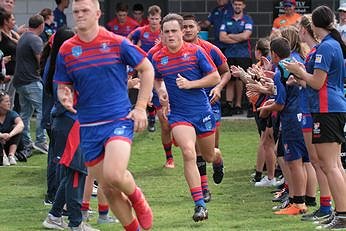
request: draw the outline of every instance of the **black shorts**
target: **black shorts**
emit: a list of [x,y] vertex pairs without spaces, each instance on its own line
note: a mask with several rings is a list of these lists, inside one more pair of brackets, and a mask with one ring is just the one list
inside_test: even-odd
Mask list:
[[259,135],[261,136],[262,134],[265,130],[266,129],[269,117],[265,118],[260,118],[259,116],[259,112],[255,112],[255,119],[258,130]]
[[280,133],[277,138],[277,157],[284,157],[285,151],[282,139],[282,135]]
[[346,121],[346,113],[312,113],[313,122],[312,135],[312,142],[313,144],[322,143],[329,143],[336,142],[340,144],[344,142],[345,142],[344,129],[344,128]]
[[[242,67],[245,71],[250,67],[251,67],[252,63],[252,59],[250,58],[227,58],[227,62],[229,66],[233,65]],[[238,78],[231,78],[231,80],[229,81],[241,80]]]

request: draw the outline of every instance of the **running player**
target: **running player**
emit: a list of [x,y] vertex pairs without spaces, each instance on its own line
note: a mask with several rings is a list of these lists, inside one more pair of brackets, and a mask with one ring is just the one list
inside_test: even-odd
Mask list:
[[180,15],[174,14],[167,14],[162,21],[162,35],[165,46],[159,51],[153,55],[152,60],[155,69],[156,85],[160,85],[164,81],[169,95],[170,113],[168,117],[168,121],[172,129],[172,133],[183,154],[185,178],[188,184],[193,199],[195,203],[195,211],[193,215],[193,220],[197,222],[208,218],[208,212],[204,200],[198,170],[196,163],[196,155],[195,144],[197,140],[203,158],[210,163],[216,160],[221,161],[221,154],[218,149],[215,151],[215,121],[208,98],[203,88],[214,86],[220,81],[220,77],[212,61],[201,47],[191,44],[183,42],[183,19]]
[[[138,230],[140,225],[145,230],[152,228],[153,215],[152,211],[140,189],[136,184],[131,173],[127,169],[130,155],[133,131],[137,132],[145,129],[147,124],[146,112],[145,110],[153,84],[154,71],[144,52],[132,44],[125,38],[111,33],[99,26],[98,21],[101,15],[100,6],[98,0],[73,0],[72,5],[73,16],[75,20],[77,35],[64,43],[58,55],[55,81],[59,83],[58,92],[59,100],[66,109],[77,114],[80,122],[81,145],[89,173],[95,177],[102,188],[112,211],[119,220],[126,230]],[[139,73],[141,80],[141,87],[135,107],[132,111],[127,92],[127,81],[126,64],[134,67]],[[132,214],[132,207],[135,211],[137,218]]]

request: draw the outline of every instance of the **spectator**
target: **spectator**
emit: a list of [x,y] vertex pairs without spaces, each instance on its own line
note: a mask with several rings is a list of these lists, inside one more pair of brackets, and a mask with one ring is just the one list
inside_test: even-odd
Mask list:
[[230,1],[228,0],[218,0],[216,1],[218,6],[212,10],[212,11],[209,15],[207,20],[201,22],[200,25],[202,29],[209,27],[211,25],[213,26],[213,30],[214,44],[223,51],[225,50],[226,44],[220,41],[219,37],[220,31],[220,27],[225,17],[229,17],[234,14],[233,13],[233,7]]
[[[16,53],[16,63],[15,72],[13,80],[13,84],[19,96],[19,101],[21,109],[21,113],[20,114],[24,123],[23,140],[25,147],[32,147],[44,153],[47,153],[46,135],[45,135],[44,130],[41,126],[42,110],[42,98],[43,88],[39,71],[40,65],[39,65],[43,44],[42,39],[38,36],[43,32],[44,26],[44,21],[42,15],[35,15],[30,17],[29,22],[29,30],[23,34],[18,43]],[[36,109],[36,140],[33,145],[30,134],[30,119],[34,111]]]
[[339,17],[339,23],[338,23],[336,28],[340,33],[344,42],[346,42],[346,3],[342,3],[338,9]]
[[[15,26],[15,20],[13,14],[10,13],[4,10],[0,10],[0,27],[1,31],[0,46],[3,53],[6,58],[5,66],[5,70],[6,70],[4,74],[8,75],[9,79],[6,79],[5,84],[3,89],[9,94],[11,101],[11,109],[14,105],[15,93],[15,89],[12,83],[12,77],[14,74],[15,69],[16,49],[19,38],[19,35],[13,30]],[[18,113],[19,112],[16,106],[15,109]]]
[[[225,49],[225,56],[227,57],[229,65],[238,65],[245,70],[252,65],[251,56],[250,37],[252,33],[253,22],[250,16],[244,13],[244,10],[246,6],[245,0],[234,0],[233,5],[234,13],[232,17],[227,17],[224,21],[220,28],[220,41],[225,43],[227,45]],[[242,114],[242,110],[243,82],[238,78],[232,78],[230,82],[227,84],[226,95],[227,107],[228,113],[224,114],[232,115],[232,111],[236,114]],[[235,99],[235,104],[233,105],[234,101]],[[235,106],[234,109],[231,107]]]
[[56,27],[56,29],[57,29],[63,26],[67,26],[67,22],[65,13],[64,12],[65,9],[69,7],[69,0],[55,0],[57,6],[54,11],[54,19]]
[[107,23],[106,28],[110,31],[116,34],[126,37],[130,34],[129,33],[139,26],[139,25],[135,20],[128,16],[128,5],[127,5],[123,3],[118,3],[116,6],[116,17],[112,20]]
[[283,0],[283,5],[285,13],[284,15],[279,16],[275,19],[274,20],[273,24],[272,31],[279,29],[279,28],[297,24],[299,22],[301,15],[295,12],[296,2],[296,0]]
[[55,30],[54,15],[51,9],[47,8],[44,8],[40,13],[40,14],[44,19],[45,25],[44,30],[40,35],[40,36],[44,43],[47,43],[50,37],[54,34],[56,29]]
[[149,24],[149,23],[148,19],[144,17],[144,8],[142,4],[138,3],[133,5],[132,12],[133,19],[135,19],[140,26],[144,26]]
[[16,150],[17,152],[17,147],[20,142],[21,138],[21,134],[23,130],[24,126],[23,121],[15,111],[11,111],[10,106],[10,96],[6,92],[2,91],[0,93],[0,144],[1,142],[0,149],[0,156],[2,156],[3,164],[4,166],[15,165],[16,163],[15,156]]
[[[0,7],[1,7],[6,11],[9,13],[13,14],[15,5],[15,0],[0,0]],[[14,29],[19,35],[20,33],[20,35],[26,31],[27,31],[27,29],[25,25],[25,24],[22,25],[18,27],[16,25]]]

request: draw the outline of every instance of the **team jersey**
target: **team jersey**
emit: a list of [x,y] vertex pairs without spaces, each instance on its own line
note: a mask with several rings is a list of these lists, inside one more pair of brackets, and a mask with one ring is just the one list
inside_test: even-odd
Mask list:
[[213,9],[213,10],[208,16],[208,20],[213,26],[213,30],[214,44],[218,47],[222,49],[223,48],[227,45],[219,40],[220,27],[222,23],[226,17],[231,17],[233,14],[233,8],[231,3],[230,2],[226,4],[227,5],[217,7]]
[[[220,32],[222,31],[227,33],[228,34],[239,34],[245,31],[252,31],[253,29],[253,21],[250,16],[244,14],[242,18],[238,20],[237,20],[233,17],[229,17],[225,19],[223,23],[220,27]],[[251,50],[250,39],[247,40],[232,44],[227,44],[225,48],[225,54],[227,58],[251,58]]]
[[147,52],[155,45],[155,41],[159,38],[160,34],[160,28],[158,28],[155,32],[151,31],[151,30],[149,25],[145,26],[137,28],[129,34],[132,36],[131,38],[134,44],[138,44],[139,42],[140,47],[146,52]]
[[76,108],[78,112],[78,117],[81,124],[90,123],[106,122],[124,118],[129,113],[131,106],[127,90],[127,81],[126,64],[135,67],[140,64],[145,57],[145,52],[133,44],[127,39],[109,32],[101,27],[97,36],[93,41],[87,43],[80,40],[78,36],[76,35],[64,43],[60,49],[57,57],[56,68],[56,72],[54,76],[54,81],[65,84],[72,84],[77,94]]
[[280,118],[283,134],[285,140],[301,140],[303,137],[301,133],[301,127],[298,115],[300,111],[299,102],[299,87],[296,85],[290,85],[286,84],[289,74],[286,74],[284,70],[280,70],[281,67],[279,63],[274,76],[274,83],[276,91],[275,102],[281,105],[284,105],[284,107],[280,113]]
[[66,16],[63,11],[62,11],[57,8],[55,8],[55,10],[53,11],[55,26],[56,24],[56,29],[58,29],[63,26],[67,26],[67,23]]
[[167,47],[164,47],[153,55],[152,61],[155,71],[155,78],[164,81],[168,92],[171,114],[181,115],[186,117],[187,116],[195,115],[196,113],[205,112],[211,109],[209,101],[204,89],[203,88],[185,89],[179,89],[176,83],[177,75],[179,74],[191,81],[200,79],[212,72],[216,71],[216,68],[212,61],[202,48],[193,44],[184,42],[180,50],[175,53],[170,52]]
[[319,69],[327,73],[327,76],[323,85],[318,91],[308,87],[309,93],[314,100],[311,100],[311,112],[314,113],[342,112],[346,112],[346,100],[344,96],[344,87],[345,69],[345,65],[341,47],[339,43],[328,34],[316,47],[316,52],[314,56],[314,69]]
[[152,56],[157,52],[163,48],[163,46],[162,42],[160,42],[158,43],[151,48],[147,53],[148,59],[151,60],[152,60]]
[[115,18],[107,23],[106,26],[106,28],[110,31],[114,33],[122,36],[127,37],[131,31],[132,31],[140,25],[135,20],[128,16],[127,17],[125,23],[120,23],[117,18]]
[[[203,48],[208,55],[209,55],[216,67],[218,67],[225,63],[227,64],[227,59],[224,55],[219,48],[209,42],[206,41],[198,38],[195,44],[198,45]],[[212,96],[210,96],[210,91],[214,88],[212,87],[208,87],[210,88],[205,88],[205,90],[209,99],[210,100]],[[221,102],[219,101],[216,103],[218,104]]]
[[284,14],[276,18],[273,23],[273,28],[271,29],[275,30],[278,29],[282,27],[286,27],[292,25],[294,25],[300,21],[301,15],[297,13],[295,13],[291,16],[286,16],[288,15]]
[[[309,96],[308,86],[304,87],[301,87],[300,90],[300,108],[302,113],[305,114],[310,114],[311,112],[310,103],[309,103],[312,98],[310,97]],[[314,46],[309,52],[306,57],[304,61],[304,65],[308,73],[312,74],[314,70],[313,68],[314,64],[314,55],[316,51],[316,49]]]

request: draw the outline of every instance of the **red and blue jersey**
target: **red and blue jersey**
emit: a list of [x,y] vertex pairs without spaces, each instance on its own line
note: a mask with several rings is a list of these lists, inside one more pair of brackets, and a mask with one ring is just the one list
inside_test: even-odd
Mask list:
[[81,124],[105,122],[116,120],[126,117],[131,108],[127,90],[127,79],[126,66],[129,65],[135,67],[140,64],[146,56],[145,52],[133,44],[127,39],[109,32],[103,28],[100,28],[97,37],[90,42],[82,42],[77,35],[66,41],[62,46],[57,57],[56,70],[54,77],[54,81],[64,84],[72,84],[77,96],[76,104],[76,108],[78,112],[78,118]]
[[160,42],[158,43],[151,48],[147,53],[148,59],[151,60],[152,60],[153,55],[157,52],[161,50],[163,47],[163,46],[162,42]]
[[342,50],[339,43],[329,34],[316,46],[316,52],[314,58],[314,69],[319,69],[327,73],[327,76],[323,85],[321,89],[318,91],[311,89],[308,90],[313,93],[314,100],[311,106],[311,112],[314,113],[342,112],[346,112],[346,100],[344,96],[344,90],[345,66]]
[[107,23],[106,26],[106,28],[110,31],[114,33],[122,36],[127,37],[130,33],[132,31],[136,28],[140,26],[139,25],[135,20],[128,16],[127,17],[125,23],[120,23],[117,18],[115,18]]
[[[227,63],[227,59],[224,54],[223,54],[219,48],[209,42],[198,38],[195,44],[200,46],[201,47],[202,47],[212,60],[216,67],[218,67],[225,63],[228,65]],[[210,88],[205,88],[206,93],[210,99],[213,97],[208,95],[210,95],[210,91],[214,88],[212,87],[208,87]],[[220,103],[219,101],[218,103]]]
[[[220,31],[226,32],[228,34],[239,34],[247,30],[252,32],[253,28],[253,21],[251,17],[247,15],[244,14],[242,18],[238,20],[237,20],[233,17],[229,17],[225,18],[223,23],[220,27]],[[227,58],[251,58],[251,50],[250,39],[236,43],[231,44],[227,44],[225,48],[225,54]]]
[[155,79],[162,79],[165,83],[168,92],[171,114],[186,116],[194,115],[197,113],[205,112],[211,109],[209,101],[204,89],[203,88],[185,89],[179,89],[176,83],[177,75],[179,74],[189,80],[192,81],[200,79],[216,70],[215,66],[210,58],[203,49],[196,45],[184,42],[183,45],[179,51],[175,53],[171,53],[166,46],[152,56],[152,61],[155,71]]
[[[313,97],[309,96],[309,90],[307,85],[306,88],[302,87],[300,91],[300,102],[301,112],[304,114],[310,114],[311,112],[311,106],[310,108],[311,102],[309,101],[314,100]],[[314,64],[316,48],[314,46],[309,52],[306,57],[304,63],[306,70],[308,73],[313,74],[314,70]]]
[[135,30],[130,33],[132,37],[133,38],[131,38],[134,44],[138,44],[139,43],[141,48],[146,52],[147,52],[155,45],[155,41],[159,38],[160,34],[160,28],[159,28],[155,31],[153,31],[151,30],[149,25],[141,27],[135,29]]

